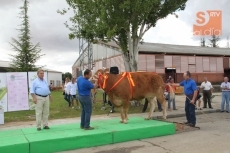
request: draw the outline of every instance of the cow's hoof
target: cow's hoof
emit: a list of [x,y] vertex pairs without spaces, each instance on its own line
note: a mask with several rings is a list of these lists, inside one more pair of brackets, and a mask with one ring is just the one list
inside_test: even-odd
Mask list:
[[145,118],[145,120],[150,120],[150,118]]
[[120,121],[120,123],[124,123],[124,121]]
[[127,121],[122,122],[125,124],[127,124]]

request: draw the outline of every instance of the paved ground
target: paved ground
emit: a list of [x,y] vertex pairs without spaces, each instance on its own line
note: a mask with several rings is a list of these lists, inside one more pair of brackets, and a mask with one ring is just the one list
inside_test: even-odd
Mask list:
[[[198,124],[201,129],[195,131],[185,132],[169,136],[160,137],[142,140],[133,141],[122,143],[91,148],[75,150],[73,151],[66,151],[61,153],[141,153],[145,152],[152,153],[152,152],[157,153],[230,153],[230,114],[224,113],[213,113],[207,115],[214,120],[214,123],[209,122],[203,115],[197,115]],[[186,119],[183,117],[178,118],[168,119],[172,121],[182,122]]]

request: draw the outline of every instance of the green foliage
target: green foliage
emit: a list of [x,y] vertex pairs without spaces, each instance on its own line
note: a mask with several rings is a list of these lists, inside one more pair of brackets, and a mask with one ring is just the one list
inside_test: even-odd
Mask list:
[[206,47],[206,42],[204,37],[202,37],[201,40],[200,44],[202,48],[203,47]]
[[213,48],[219,47],[218,44],[219,40],[220,40],[219,36],[213,35],[212,34],[212,38],[208,40],[211,41],[209,43],[209,47],[215,47]]
[[[150,28],[155,26],[157,21],[166,17],[170,14],[174,14],[177,18],[176,11],[184,10],[187,0],[66,0],[69,6],[74,12],[74,16],[69,20],[73,23],[71,26],[66,23],[67,28],[72,32],[68,35],[70,39],[79,38],[84,38],[92,42],[102,41],[106,42],[111,40],[117,43],[121,49],[124,56],[131,66],[135,66],[137,61],[136,57],[138,53],[138,45],[142,39],[144,35]],[[65,9],[57,13],[64,14],[68,11]]]
[[29,18],[27,14],[28,12],[28,0],[24,0],[24,4],[21,8],[20,6],[21,11],[20,14],[20,18],[22,18],[21,28],[17,30],[19,31],[19,34],[18,39],[19,40],[12,38],[12,43],[10,43],[13,49],[16,53],[15,55],[9,55],[13,58],[10,59],[12,60],[11,63],[9,70],[10,71],[25,72],[32,71],[36,71],[38,67],[35,66],[35,64],[40,58],[44,54],[41,54],[41,51],[39,43],[35,44],[37,45],[32,45],[31,40],[29,26]]
[[62,73],[62,81],[65,82],[65,79],[68,78],[71,80],[72,78],[72,74],[69,72],[65,72],[67,73]]

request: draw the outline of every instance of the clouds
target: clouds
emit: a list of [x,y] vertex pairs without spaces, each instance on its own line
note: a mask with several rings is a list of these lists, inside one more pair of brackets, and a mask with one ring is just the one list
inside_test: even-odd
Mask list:
[[[77,39],[73,40],[69,40],[68,35],[69,31],[63,23],[70,20],[68,19],[73,16],[73,12],[69,12],[65,15],[61,15],[57,13],[57,9],[69,8],[65,0],[29,0],[29,10],[28,14],[30,19],[30,27],[33,44],[40,42],[42,53],[46,55],[41,58],[38,62],[39,65],[47,65],[47,68],[65,72],[72,71],[71,67],[78,57],[79,43]],[[160,20],[155,27],[149,30],[144,37],[144,42],[166,43],[170,44],[193,45],[199,46],[200,42],[200,37],[194,37],[192,34],[192,27],[195,22],[195,16],[198,11],[215,10],[223,10],[223,36],[221,36],[224,40],[219,44],[222,46],[226,46],[226,38],[228,34],[230,37],[230,22],[229,18],[230,10],[230,5],[229,0],[188,0],[186,10],[178,12],[179,18],[175,18],[174,16],[170,15],[165,19]],[[18,32],[16,29],[21,21],[18,17],[20,12],[19,7],[23,5],[23,0],[1,0],[1,7],[0,11],[1,17],[0,31],[1,29],[0,46],[0,60],[9,60],[8,54],[13,54],[12,49],[8,43],[11,42],[11,38],[17,38]]]
[[[70,12],[65,15],[61,15],[57,13],[57,9],[62,9],[68,7],[66,1],[42,0],[29,0],[29,9],[28,13],[32,40],[31,40],[34,45],[39,42],[42,50],[42,54],[47,54],[41,58],[38,63],[40,65],[47,65],[48,68],[53,68],[60,71],[66,72],[71,70],[72,65],[77,58],[79,54],[78,52],[79,48],[79,42],[77,39],[73,40],[69,40],[68,36],[69,30],[65,27],[64,23],[69,20],[69,19],[73,14]],[[0,25],[0,29],[5,29],[1,31],[1,35],[4,37],[0,37],[1,55],[0,60],[9,60],[8,54],[13,54],[11,46],[8,44],[11,42],[11,38],[17,38],[19,32],[15,29],[18,29],[21,22],[21,19],[18,18],[20,10],[18,9],[23,5],[23,1],[17,0],[1,0],[1,7],[0,14],[5,14],[1,18],[1,23],[5,23]]]
[[[200,43],[200,36],[193,36],[193,24],[195,23],[196,19],[196,13],[200,11],[215,10],[222,10],[222,36],[220,36],[221,40],[219,44],[220,46],[225,47],[227,43],[226,39],[230,34],[230,16],[229,18],[230,10],[230,5],[229,1],[225,0],[218,0],[220,1],[212,0],[204,0],[200,1],[196,0],[189,0],[187,3],[186,8],[184,11],[176,12],[179,16],[179,18],[175,18],[174,16],[170,15],[165,19],[161,20],[159,20],[156,26],[157,27],[152,28],[145,36],[145,41],[163,43],[177,44],[186,45],[199,45]],[[210,39],[209,35],[206,39],[206,40]]]

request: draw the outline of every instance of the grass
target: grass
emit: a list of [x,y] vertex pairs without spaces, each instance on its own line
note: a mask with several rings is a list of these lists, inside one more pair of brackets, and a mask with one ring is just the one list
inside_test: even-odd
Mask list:
[[[69,107],[68,108],[68,103],[65,101],[61,91],[52,91],[52,94],[53,100],[50,104],[50,114],[49,119],[59,119],[68,118],[79,117],[80,115],[81,110],[76,109],[76,107],[73,109]],[[8,112],[5,113],[5,122],[25,121],[33,121],[36,119],[29,116],[35,116],[35,111],[33,110],[28,110],[28,111]],[[107,104],[107,109],[105,110],[101,110],[102,104],[102,92],[100,91],[98,91],[96,98],[97,99],[95,107],[93,110],[93,115],[103,115],[101,114],[107,115],[107,114],[110,109],[110,108]],[[129,114],[134,113],[141,113],[143,107],[141,107],[131,106],[129,110]],[[121,111],[117,108],[115,108],[116,113]]]

